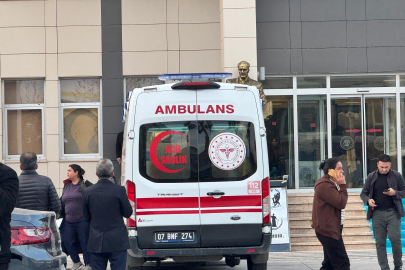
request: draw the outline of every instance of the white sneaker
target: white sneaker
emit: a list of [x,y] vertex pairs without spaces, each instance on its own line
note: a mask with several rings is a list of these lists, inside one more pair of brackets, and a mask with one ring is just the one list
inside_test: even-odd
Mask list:
[[83,266],[82,262],[79,261],[78,263],[73,263],[73,265],[71,269],[72,270],[80,270],[84,268],[84,264]]
[[87,265],[85,266],[84,266],[83,270],[92,270],[91,265]]

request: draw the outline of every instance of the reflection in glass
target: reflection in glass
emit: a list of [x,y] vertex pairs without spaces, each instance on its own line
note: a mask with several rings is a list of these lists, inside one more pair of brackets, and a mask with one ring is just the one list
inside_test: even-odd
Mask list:
[[299,182],[300,188],[313,188],[315,181],[323,175],[319,169],[319,165],[322,159],[323,161],[327,155],[327,146],[326,139],[327,135],[326,106],[326,96],[320,96],[316,97],[312,96],[298,96],[298,130],[299,134],[298,136],[299,140],[298,144],[299,160]]
[[262,81],[263,89],[292,89],[293,87],[293,78],[291,77],[267,77],[266,76],[265,81]]
[[331,88],[347,88],[368,87],[396,87],[396,75],[370,75],[368,76],[330,76],[330,84]]
[[64,154],[86,154],[97,153],[99,152],[98,141],[98,109],[94,108],[82,108],[78,109],[63,109],[64,137]]
[[5,104],[39,104],[44,103],[44,80],[5,80],[4,83],[4,90]]
[[265,120],[265,124],[267,135],[267,143],[269,160],[270,180],[281,180],[283,175],[289,175],[288,188],[295,188],[294,159],[294,150],[293,117],[293,96],[267,96],[267,100],[272,101],[273,107],[273,114]]
[[100,102],[100,79],[60,79],[61,99],[61,103],[79,103],[96,102]]
[[324,76],[311,76],[307,77],[297,77],[297,87],[298,89],[302,88],[326,88],[326,77]]
[[362,134],[363,130],[362,125],[362,114],[361,97],[351,97],[353,98],[341,99],[331,99],[332,147],[332,157],[338,158],[342,163],[348,189],[349,188],[361,188],[363,185],[363,157]]
[[152,77],[129,77],[125,78],[125,82],[126,86],[125,85],[126,93],[127,93],[131,91],[136,88],[139,88],[148,86],[159,85],[165,83],[164,81],[158,80],[160,79],[156,76]]
[[402,172],[405,173],[405,94],[401,94],[400,97],[400,102],[401,110],[400,114],[401,128],[401,146],[402,168]]
[[29,151],[33,152],[37,154],[42,154],[42,110],[7,110],[8,153],[8,155],[21,155],[24,151]]
[[386,97],[384,98],[365,98],[365,126],[366,142],[367,174],[377,170],[377,157],[381,154],[388,154],[391,158],[391,167],[393,170],[397,170],[397,160],[396,137],[396,106],[395,97]]

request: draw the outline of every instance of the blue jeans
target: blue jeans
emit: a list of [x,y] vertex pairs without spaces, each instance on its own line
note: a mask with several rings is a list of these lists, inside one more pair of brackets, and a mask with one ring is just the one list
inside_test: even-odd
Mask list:
[[386,243],[387,235],[392,245],[393,257],[395,266],[402,266],[402,256],[401,233],[401,219],[395,209],[387,209],[385,210],[377,210],[373,211],[372,218],[372,223],[374,235],[376,242],[376,246],[378,261],[380,266],[382,270],[386,270],[390,269],[388,263],[386,247]]
[[80,261],[79,255],[79,250],[76,249],[75,241],[78,240],[83,254],[84,262],[87,265],[91,263],[90,253],[87,251],[87,247],[89,235],[89,223],[83,220],[84,221],[75,222],[71,223],[69,222],[65,222],[63,233],[62,240],[73,262],[76,263]]
[[110,262],[110,266],[111,270],[125,270],[126,268],[127,254],[127,250],[123,250],[123,251],[112,252],[106,253],[92,253],[92,260],[91,267],[92,265],[92,270],[106,270],[108,261]]

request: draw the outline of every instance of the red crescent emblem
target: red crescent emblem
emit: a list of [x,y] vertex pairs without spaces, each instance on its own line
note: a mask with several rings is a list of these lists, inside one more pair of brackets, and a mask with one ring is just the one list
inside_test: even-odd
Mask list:
[[172,170],[165,167],[160,163],[157,157],[157,147],[160,141],[166,136],[172,134],[178,134],[184,137],[185,137],[182,133],[175,131],[167,131],[160,133],[152,142],[150,148],[150,157],[153,164],[160,170],[166,173],[176,173],[183,170],[185,167],[181,169],[176,170]]

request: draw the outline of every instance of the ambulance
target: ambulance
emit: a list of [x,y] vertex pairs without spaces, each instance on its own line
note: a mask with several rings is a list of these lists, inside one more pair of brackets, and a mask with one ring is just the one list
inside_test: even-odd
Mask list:
[[158,265],[162,260],[171,259],[177,262],[195,264],[221,260],[225,257],[225,263],[232,267],[239,264],[241,259],[246,259],[248,270],[267,270],[268,251],[271,243],[270,204],[270,189],[266,133],[262,111],[262,104],[258,89],[252,86],[216,82],[230,76],[230,73],[209,74],[170,74],[158,76],[162,80],[182,80],[179,82],[139,88],[129,93],[123,114],[125,125],[122,158],[122,174],[121,183],[126,189],[128,198],[134,210],[133,215],[126,221],[131,247],[128,251],[127,261],[128,269],[139,269],[146,261],[156,261]]

